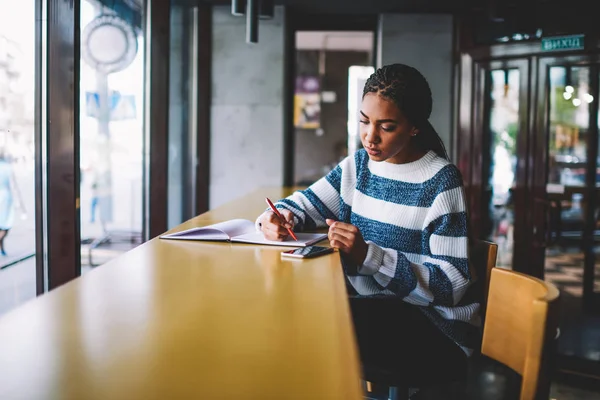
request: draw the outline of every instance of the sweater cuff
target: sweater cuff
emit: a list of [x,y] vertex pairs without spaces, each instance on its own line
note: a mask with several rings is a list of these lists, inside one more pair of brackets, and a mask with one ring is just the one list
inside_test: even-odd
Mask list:
[[358,273],[362,275],[372,275],[376,274],[379,270],[383,262],[384,255],[384,251],[378,246],[375,243],[367,241],[368,249],[366,257],[362,265],[358,269]]

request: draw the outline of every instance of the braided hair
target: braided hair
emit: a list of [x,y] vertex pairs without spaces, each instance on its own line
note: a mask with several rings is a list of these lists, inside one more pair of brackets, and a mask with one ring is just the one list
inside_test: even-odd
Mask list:
[[392,64],[380,68],[369,77],[364,87],[363,97],[369,93],[375,93],[394,102],[407,118],[420,132],[411,139],[421,151],[433,151],[442,158],[449,159],[444,143],[428,120],[432,110],[432,95],[430,87],[423,75],[415,68],[402,64]]

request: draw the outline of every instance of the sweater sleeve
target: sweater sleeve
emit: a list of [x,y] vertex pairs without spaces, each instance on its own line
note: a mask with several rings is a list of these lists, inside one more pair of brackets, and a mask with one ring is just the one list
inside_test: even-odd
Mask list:
[[368,241],[368,253],[363,265],[359,267],[358,274],[370,276],[371,285],[401,297],[408,303],[424,306],[434,305],[447,306],[455,306],[462,298],[471,281],[471,276],[468,264],[468,242],[466,204],[462,185],[438,194],[428,211],[422,236],[422,254],[410,254],[379,246]]

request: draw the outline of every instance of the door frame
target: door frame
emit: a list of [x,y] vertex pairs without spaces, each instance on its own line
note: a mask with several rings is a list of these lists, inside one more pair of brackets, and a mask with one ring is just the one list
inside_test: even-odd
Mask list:
[[477,210],[471,208],[471,217],[473,233],[478,236],[483,236],[483,228],[482,220],[488,205],[484,198],[484,193],[488,184],[485,180],[486,176],[484,168],[489,161],[487,155],[488,142],[490,134],[489,123],[489,113],[491,106],[491,99],[488,92],[490,72],[495,70],[514,69],[519,70],[519,117],[517,143],[517,165],[515,173],[515,189],[513,194],[515,215],[514,220],[514,231],[513,268],[518,271],[522,271],[527,262],[527,244],[530,240],[529,220],[527,211],[527,203],[529,198],[527,177],[529,164],[527,161],[530,150],[529,146],[531,133],[529,119],[531,105],[528,94],[531,85],[530,74],[530,60],[526,58],[474,62],[475,97],[473,106],[474,124],[472,143],[472,167],[470,199],[473,204],[481,204]]
[[366,31],[373,32],[373,63],[375,67],[378,44],[378,30],[379,22],[377,14],[367,15],[333,14],[308,14],[290,7],[284,7],[284,81],[283,88],[284,94],[283,111],[283,130],[284,136],[283,147],[284,161],[283,186],[294,186],[295,145],[294,102],[296,67],[296,43],[295,39],[297,31]]
[[472,238],[482,238],[483,230],[483,215],[487,211],[484,199],[484,192],[488,182],[483,182],[485,161],[483,151],[486,140],[483,136],[489,134],[488,116],[491,103],[487,91],[488,75],[489,71],[501,69],[516,69],[520,70],[519,85],[519,132],[517,146],[517,156],[518,160],[515,176],[515,217],[513,261],[513,267],[516,271],[528,273],[529,258],[528,245],[531,239],[531,217],[526,213],[531,184],[529,176],[533,126],[532,110],[533,100],[532,95],[535,75],[531,57],[523,56],[498,58],[489,56],[489,52],[467,52],[461,56],[461,89],[459,94],[458,133],[456,140],[457,164],[462,173],[470,212],[469,221]]

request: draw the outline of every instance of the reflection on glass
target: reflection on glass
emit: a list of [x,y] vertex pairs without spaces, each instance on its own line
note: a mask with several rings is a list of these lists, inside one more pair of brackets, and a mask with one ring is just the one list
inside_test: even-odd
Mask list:
[[198,95],[197,91],[198,79],[198,7],[179,1],[171,1],[169,80],[169,121],[168,208],[168,229],[174,227],[191,218],[195,215],[196,165],[198,155],[196,151],[197,140],[196,135],[198,125],[197,117]]
[[597,162],[590,163],[587,157],[590,134],[589,123],[591,104],[594,100],[593,91],[590,87],[590,67],[568,67],[559,66],[549,68],[549,111],[548,172],[547,199],[556,206],[549,208],[551,220],[558,221],[559,228],[551,223],[549,228],[552,234],[545,254],[545,279],[555,284],[561,292],[560,306],[561,310],[561,336],[558,342],[558,353],[596,361],[600,361],[600,342],[598,336],[599,317],[586,314],[583,301],[584,275],[584,266],[587,250],[583,239],[585,210],[587,205],[586,192],[586,170],[597,168]]
[[519,71],[515,69],[495,70],[490,72],[490,96],[491,100],[489,129],[490,135],[490,168],[488,186],[491,190],[491,208],[490,212],[492,227],[490,239],[498,244],[500,249],[498,257],[497,265],[503,267],[511,267],[512,261],[514,213],[513,194],[517,161],[516,156],[516,151],[519,116]]
[[[599,241],[600,233],[600,209],[595,212],[596,222],[594,236],[594,250],[593,254],[594,260],[594,265],[593,282],[591,286],[594,300],[596,306],[593,308],[600,309],[600,239]],[[600,208],[600,190],[596,190],[596,206]],[[599,109],[597,122],[599,133],[600,131],[600,111]],[[596,170],[600,172],[600,156],[599,158],[596,163]],[[600,186],[600,179],[597,178],[596,187]],[[598,142],[598,154],[600,155],[600,140]],[[600,360],[600,349],[598,349],[598,357]],[[599,89],[596,93],[600,92],[600,87]],[[597,320],[600,321],[600,316]],[[600,102],[598,102],[599,106],[600,108]],[[597,335],[600,335],[599,331]]]
[[124,7],[112,9],[92,0],[82,0],[81,5],[81,78],[80,85],[81,99],[80,131],[81,195],[82,272],[86,272],[92,266],[99,265],[128,250],[140,242],[142,225],[142,183],[144,64],[144,39],[140,24],[142,10],[133,2],[126,2]]
[[585,200],[584,195],[587,155],[587,145],[589,138],[589,126],[590,104],[593,100],[589,84],[589,67],[561,67],[550,67],[549,104],[549,137],[548,160],[548,198],[558,204],[558,209],[549,211],[559,214],[561,233],[560,244],[568,244],[573,241],[580,241],[583,229]]
[[14,2],[0,1],[0,315],[36,296],[35,240],[34,151],[35,81],[35,27],[34,0],[19,1],[17,7]]
[[589,67],[551,67],[550,72],[550,111],[549,116],[550,122],[548,183],[562,185],[570,187],[583,187],[585,183],[585,168],[589,123],[590,104],[593,100],[593,96],[590,92],[589,81]]

